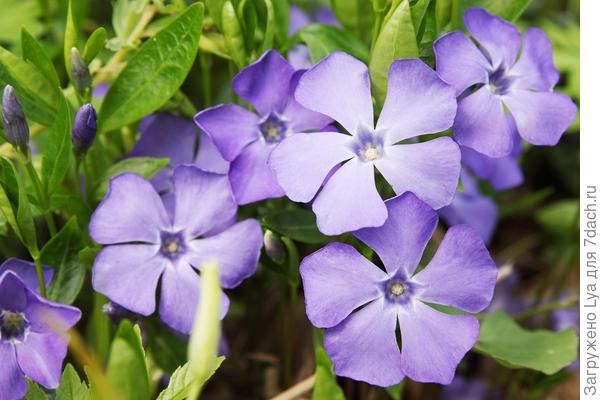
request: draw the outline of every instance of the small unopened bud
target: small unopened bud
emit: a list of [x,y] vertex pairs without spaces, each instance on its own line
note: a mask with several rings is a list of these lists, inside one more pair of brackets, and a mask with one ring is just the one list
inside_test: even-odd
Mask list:
[[89,103],[84,105],[77,111],[72,129],[72,140],[75,152],[78,155],[86,153],[93,141],[96,135],[96,124],[97,116],[94,107]]
[[6,85],[3,92],[2,101],[2,115],[3,125],[6,135],[6,140],[16,148],[20,149],[23,154],[28,154],[29,128],[23,112],[23,110],[18,98],[12,86]]
[[263,239],[265,251],[268,257],[275,262],[280,264],[285,260],[286,254],[285,248],[283,243],[279,237],[270,230],[266,230]]
[[78,93],[83,94],[91,88],[92,80],[88,67],[79,52],[76,48],[71,48],[71,61],[70,66],[73,84]]

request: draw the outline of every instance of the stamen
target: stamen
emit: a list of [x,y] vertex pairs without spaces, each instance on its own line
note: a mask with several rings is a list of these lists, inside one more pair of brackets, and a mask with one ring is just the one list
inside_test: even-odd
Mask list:
[[396,299],[402,296],[406,291],[406,287],[404,283],[402,281],[398,280],[393,280],[388,283],[387,288],[387,294],[392,298]]
[[259,124],[259,129],[265,141],[269,143],[279,142],[287,136],[288,132],[288,121],[283,117],[274,112],[272,112],[262,119],[262,120]]
[[23,340],[29,326],[29,323],[23,313],[8,311],[0,311],[0,339],[8,341],[18,340],[19,341]]
[[371,161],[375,160],[379,157],[381,153],[379,148],[374,146],[367,146],[363,151],[363,159],[367,161]]
[[182,232],[161,232],[161,252],[166,256],[170,258],[174,258],[176,257],[185,250],[185,244]]

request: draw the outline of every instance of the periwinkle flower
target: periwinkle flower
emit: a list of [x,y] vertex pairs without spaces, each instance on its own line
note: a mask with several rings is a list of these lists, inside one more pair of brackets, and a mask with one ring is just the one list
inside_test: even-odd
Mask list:
[[[331,8],[327,7],[320,7],[315,14],[313,18],[304,10],[292,4],[289,8],[289,37],[293,36],[297,31],[314,22],[317,23],[339,27],[342,25],[337,20]],[[288,50],[287,57],[291,65],[296,69],[308,69],[313,65],[308,47],[303,44],[297,44]]]
[[[214,260],[218,261],[222,287],[233,288],[255,272],[262,244],[262,230],[257,220],[250,219],[234,223],[237,207],[226,176],[203,171],[196,167],[183,165],[176,168],[173,175],[173,194],[163,200],[149,182],[137,175],[129,173],[121,174],[110,181],[108,193],[92,215],[89,229],[91,237],[97,242],[106,246],[96,257],[93,268],[92,283],[95,290],[105,295],[112,301],[134,312],[147,316],[155,311],[155,297],[159,279],[161,283],[159,311],[161,319],[172,328],[184,334],[190,333],[199,297],[199,271],[204,263]],[[222,317],[226,313],[229,299],[224,295],[222,302]]]
[[[23,260],[14,258],[11,258],[4,261],[0,266],[0,275],[8,271],[11,271],[17,275],[25,284],[31,290],[39,294],[39,285],[36,268],[33,262]],[[43,275],[46,286],[50,284],[53,278],[53,268],[42,264]]]
[[522,146],[517,135],[512,151],[508,156],[497,158],[491,158],[472,149],[467,147],[461,147],[462,162],[464,167],[481,179],[489,182],[495,190],[500,191],[516,187],[522,184],[524,180],[523,173],[518,163],[518,159],[522,152]]
[[200,132],[193,121],[164,112],[158,112],[143,118],[139,125],[140,137],[129,156],[137,157],[142,156],[161,157],[170,158],[170,165],[158,172],[151,181],[155,188],[162,193],[171,191],[171,178],[175,168],[183,164],[192,164],[208,172],[226,174],[229,169],[229,163],[223,159],[209,137],[204,132]]
[[[324,342],[325,348],[333,363],[335,374],[381,386],[398,384],[406,375],[414,381],[448,384],[452,381],[457,365],[478,338],[479,326],[477,319],[469,315],[451,315],[435,310],[430,304],[450,306],[468,312],[480,312],[489,304],[492,297],[497,273],[496,267],[479,235],[470,227],[463,225],[449,228],[434,257],[424,269],[415,273],[425,247],[436,227],[438,220],[436,212],[410,192],[386,201],[389,216],[383,227],[365,228],[354,233],[355,237],[374,250],[385,266],[384,271],[362,256],[356,249],[344,243],[331,243],[302,260],[300,271],[304,287],[307,314],[313,325],[326,329]],[[397,341],[396,330],[399,322],[401,350]]]
[[257,115],[236,104],[220,105],[203,111],[196,115],[195,120],[199,127],[209,135],[225,159],[231,162],[229,176],[234,194],[238,204],[246,204],[261,200],[283,196],[284,192],[267,164],[268,157],[283,139],[299,132],[322,129],[332,120],[318,113],[307,110],[295,101],[292,95],[299,78],[304,71],[295,71],[282,56],[273,50],[269,50],[258,60],[244,69],[235,77],[232,85],[234,92],[247,101],[256,109]]
[[14,89],[11,85],[6,85],[3,91],[2,102],[2,119],[7,141],[14,147],[19,149],[24,154],[28,154],[29,128],[23,110],[17,95]]
[[72,139],[74,150],[77,155],[82,155],[86,153],[96,136],[96,128],[97,117],[96,112],[92,104],[88,103],[79,108],[76,114],[72,129]]
[[451,204],[439,210],[440,215],[450,226],[464,224],[471,226],[478,232],[483,239],[485,243],[489,243],[494,233],[498,221],[499,213],[498,208],[494,201],[489,197],[482,195],[477,187],[477,183],[473,176],[468,172],[464,170],[461,173],[461,178],[463,185],[463,192],[457,192]]
[[441,77],[452,86],[459,97],[458,109],[454,126],[454,137],[458,143],[491,157],[502,157],[508,155],[513,147],[514,132],[533,145],[555,145],[568,127],[576,118],[577,108],[568,96],[552,92],[559,79],[559,74],[553,63],[552,46],[548,38],[539,28],[529,28],[524,34],[522,40],[519,31],[514,25],[479,8],[472,8],[465,11],[464,20],[466,28],[479,45],[479,47],[462,32],[451,32],[438,39],[434,45],[437,69]]
[[293,201],[308,202],[315,198],[312,207],[317,217],[317,225],[323,233],[333,235],[366,227],[382,226],[387,217],[387,209],[375,186],[375,167],[398,194],[410,191],[436,209],[450,203],[456,190],[460,171],[460,150],[451,138],[442,137],[420,143],[410,141],[398,143],[423,134],[441,132],[452,126],[456,110],[456,101],[452,88],[442,81],[435,72],[420,60],[410,59],[396,61],[391,65],[388,77],[388,95],[375,127],[368,66],[349,55],[340,52],[331,54],[301,77],[295,95],[297,101],[305,107],[324,114],[339,122],[350,134],[323,132],[293,135],[282,142],[273,152],[270,158],[270,164],[287,196]]
[[28,388],[25,376],[46,388],[53,389],[59,385],[63,361],[67,352],[68,336],[65,332],[77,323],[81,316],[80,311],[73,307],[51,302],[41,297],[23,280],[10,267],[0,274],[0,363],[1,367],[0,380],[0,400],[16,400],[24,397]]

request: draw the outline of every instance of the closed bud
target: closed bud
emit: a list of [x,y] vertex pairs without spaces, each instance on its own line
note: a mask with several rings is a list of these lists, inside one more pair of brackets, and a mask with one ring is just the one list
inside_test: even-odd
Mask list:
[[92,80],[88,67],[79,52],[76,48],[71,48],[71,64],[70,66],[73,84],[78,93],[83,94],[91,88]]
[[93,141],[96,135],[96,124],[97,116],[94,107],[89,103],[82,106],[77,112],[72,129],[72,140],[75,152],[78,155],[86,153]]
[[279,264],[283,263],[285,259],[286,253],[283,243],[280,238],[271,231],[266,229],[263,240],[264,244],[265,252],[270,259]]
[[12,86],[6,85],[3,92],[2,101],[2,119],[7,141],[13,145],[16,148],[20,149],[24,154],[28,154],[29,128],[23,112],[22,107]]

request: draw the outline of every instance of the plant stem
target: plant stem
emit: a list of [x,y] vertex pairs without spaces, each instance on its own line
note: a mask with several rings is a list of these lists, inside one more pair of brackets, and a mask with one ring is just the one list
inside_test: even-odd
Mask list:
[[19,151],[19,157],[21,162],[24,166],[35,189],[36,195],[38,201],[41,206],[42,210],[50,235],[54,236],[57,232],[55,223],[49,210],[49,201],[42,187],[42,185],[37,173],[31,161],[31,158],[23,155]]
[[524,320],[537,315],[546,314],[558,310],[566,309],[575,307],[579,301],[579,296],[575,295],[561,301],[557,301],[549,303],[541,307],[528,310],[516,315],[514,318],[517,320]]
[[312,389],[314,385],[315,381],[315,376],[314,374],[300,382],[274,397],[270,400],[291,400],[296,399],[306,392]]
[[39,291],[41,296],[45,298],[47,297],[46,286],[45,280],[43,275],[43,271],[41,263],[40,257],[39,255],[35,257],[34,256],[34,261],[39,287]]

